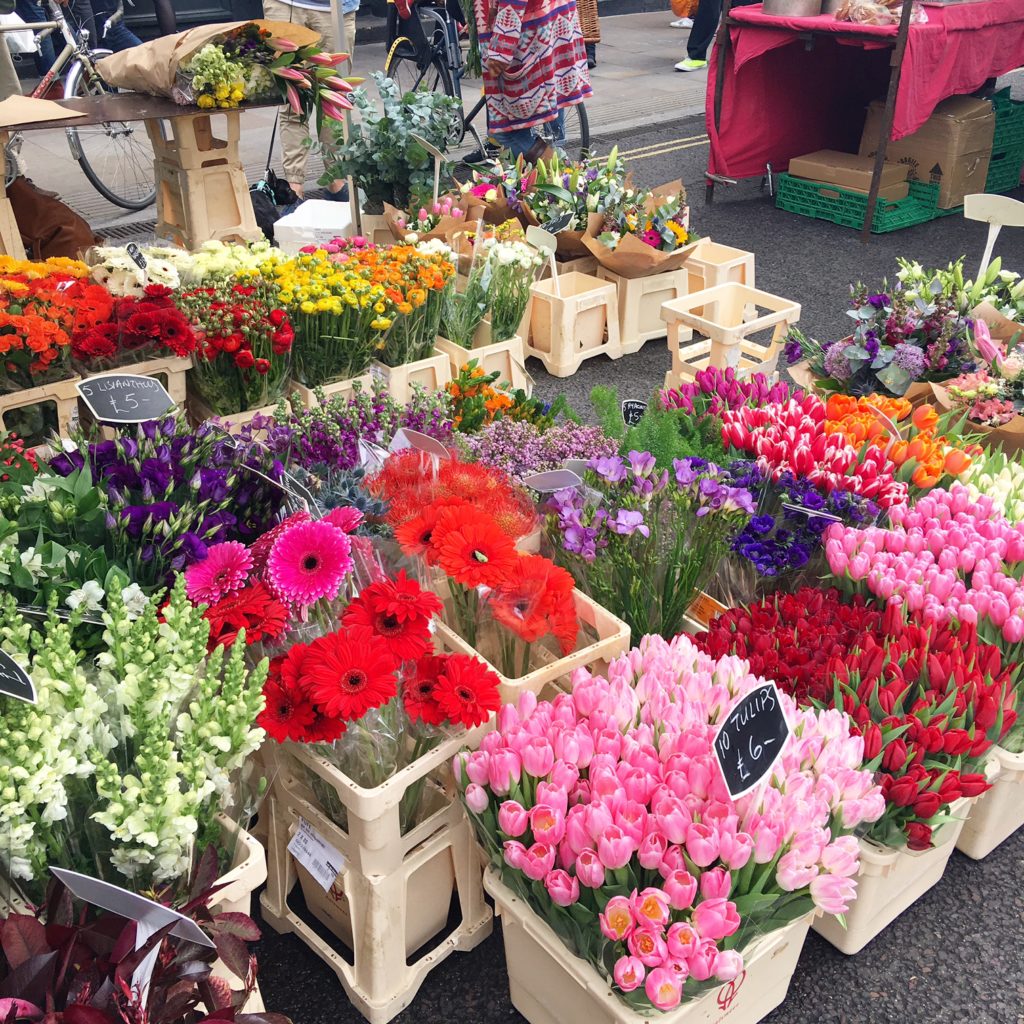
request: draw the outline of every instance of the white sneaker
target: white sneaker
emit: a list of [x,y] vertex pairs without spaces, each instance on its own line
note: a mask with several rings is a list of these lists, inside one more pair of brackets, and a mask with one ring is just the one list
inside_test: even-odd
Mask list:
[[675,20],[670,23],[670,27],[678,29],[688,29],[693,27],[693,20],[688,17],[682,17]]

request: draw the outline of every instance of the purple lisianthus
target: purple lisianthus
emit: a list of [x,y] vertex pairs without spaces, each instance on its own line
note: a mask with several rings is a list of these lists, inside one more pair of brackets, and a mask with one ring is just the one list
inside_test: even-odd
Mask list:
[[792,365],[800,361],[803,357],[803,347],[799,339],[791,334],[787,338],[784,348],[784,353],[787,365]]
[[891,305],[891,299],[889,295],[885,293],[878,293],[867,296],[867,303],[877,310],[883,309]]
[[155,524],[166,522],[179,511],[179,506],[174,502],[165,501],[139,505],[125,505],[120,511],[120,516],[127,524],[127,530],[128,536],[137,539],[150,532]]

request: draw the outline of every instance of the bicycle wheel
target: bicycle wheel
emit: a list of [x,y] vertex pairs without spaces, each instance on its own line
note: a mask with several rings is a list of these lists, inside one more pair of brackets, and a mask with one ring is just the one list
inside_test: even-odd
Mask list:
[[[412,41],[402,36],[395,41],[389,54],[384,74],[395,81],[403,95],[408,92],[418,91],[440,93],[456,99],[461,99],[455,89],[450,71],[439,55],[434,54],[425,66],[418,61]],[[452,127],[447,140],[448,146],[455,147],[461,144],[466,134],[466,127],[463,117],[453,118]]]
[[[562,147],[571,159],[581,159],[589,153],[590,141],[589,122],[585,106],[581,103],[565,108],[564,117],[565,138]],[[554,137],[554,121],[539,126],[535,132],[555,147],[557,141]]]
[[[112,122],[65,129],[72,154],[93,186],[108,201],[127,210],[138,211],[150,207],[155,198],[153,153],[144,122]],[[66,95],[73,97],[87,97],[118,92],[77,60],[69,71],[66,81]],[[93,59],[110,55],[110,50],[93,50]]]

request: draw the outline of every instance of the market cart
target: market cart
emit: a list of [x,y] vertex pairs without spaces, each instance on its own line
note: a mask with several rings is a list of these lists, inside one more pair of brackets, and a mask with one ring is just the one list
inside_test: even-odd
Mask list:
[[886,97],[862,234],[867,240],[874,215],[888,140],[898,140],[920,129],[942,99],[975,91],[987,81],[1024,65],[1024,0],[999,0],[926,6],[928,24],[911,24],[911,4],[905,4],[900,25],[872,26],[836,21],[832,13],[815,17],[780,17],[763,14],[761,5],[735,8],[726,0],[714,55],[709,68],[706,110],[710,147],[707,187],[711,202],[716,180],[754,177],[785,169],[792,158],[821,148],[855,152],[869,101]]

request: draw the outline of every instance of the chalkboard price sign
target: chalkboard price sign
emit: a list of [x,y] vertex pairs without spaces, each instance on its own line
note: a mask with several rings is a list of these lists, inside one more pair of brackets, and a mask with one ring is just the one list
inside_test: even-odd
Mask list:
[[12,697],[32,704],[36,704],[36,691],[31,678],[23,668],[8,655],[0,650],[0,694]]
[[752,789],[769,774],[781,753],[790,734],[790,727],[784,716],[779,692],[774,682],[768,682],[751,691],[732,710],[717,733],[713,744],[716,756],[731,797],[737,799]]
[[161,417],[174,408],[175,403],[160,381],[152,377],[117,372],[94,376],[80,382],[76,386],[79,393],[98,422],[110,424],[136,424]]
[[621,406],[624,423],[628,426],[636,426],[644,416],[648,403],[643,401],[628,399],[621,402]]

